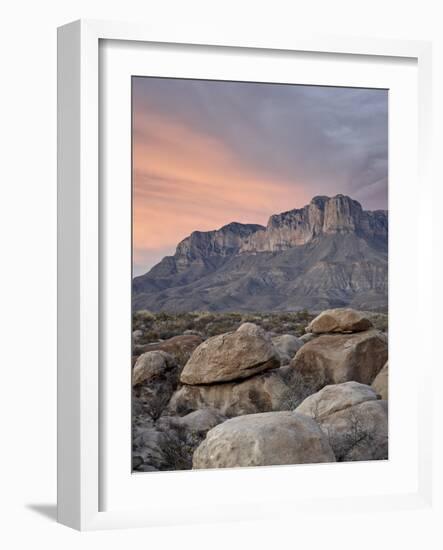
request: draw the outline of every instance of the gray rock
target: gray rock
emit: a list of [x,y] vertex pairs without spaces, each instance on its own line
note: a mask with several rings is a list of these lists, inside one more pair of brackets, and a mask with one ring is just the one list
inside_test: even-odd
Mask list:
[[143,418],[137,420],[137,417],[147,415],[155,419],[160,415],[177,387],[179,378],[180,368],[174,358],[169,354],[163,351],[150,351],[140,356],[137,360],[132,372],[133,396],[133,418],[135,424],[144,422]]
[[387,402],[383,400],[370,400],[334,413],[322,419],[320,423],[321,427],[328,438],[335,455],[338,461],[359,461],[388,459],[388,411]]
[[308,397],[297,407],[296,412],[309,416],[317,421],[327,437],[338,461],[369,460],[388,459],[388,419],[387,402],[379,400],[378,394],[369,386],[353,382],[346,383],[327,386],[318,392]]
[[165,416],[160,418],[157,423],[157,426],[164,431],[171,429],[182,431],[183,430],[199,434],[200,435],[204,435],[212,428],[226,420],[226,416],[222,415],[219,411],[209,408],[203,408],[192,412],[182,417],[178,416]]
[[308,332],[304,334],[299,338],[303,343],[304,344],[316,338],[319,335],[309,332]]
[[135,345],[133,350],[135,355],[152,351],[163,351],[168,353],[173,356],[182,367],[187,361],[197,346],[202,343],[203,339],[200,335],[192,334],[184,334],[167,339],[159,342],[141,345]]
[[353,381],[349,381],[341,384],[330,385],[326,386],[319,391],[305,399],[296,409],[297,412],[313,417],[317,421],[327,416],[339,411],[359,404],[364,402],[378,399],[378,395],[370,386]]
[[152,351],[142,354],[137,360],[132,373],[132,385],[135,386],[142,384],[149,384],[165,378],[168,374],[177,373],[177,365],[173,357],[169,354],[163,351]]
[[179,448],[179,441],[174,432],[166,433],[153,427],[142,431],[138,436],[133,439],[133,457],[137,457],[137,465],[136,469],[143,471],[174,469],[181,464],[175,463],[174,456]]
[[335,309],[329,309],[319,314],[316,318],[311,321],[305,331],[318,334],[325,333],[338,333],[361,332],[373,328],[373,324],[364,313],[350,308],[337,308]]
[[389,385],[388,380],[388,361],[382,369],[377,375],[372,384],[372,388],[380,395],[383,400],[388,400],[388,389]]
[[193,457],[193,469],[210,468],[224,468],[233,467],[326,462],[334,462],[335,458],[327,439],[314,420],[304,415],[288,411],[283,411],[240,416],[226,421],[209,431],[205,439],[195,451]]
[[272,338],[272,342],[279,355],[281,366],[289,363],[296,353],[302,346],[304,343],[302,340],[293,335],[289,334],[285,334]]

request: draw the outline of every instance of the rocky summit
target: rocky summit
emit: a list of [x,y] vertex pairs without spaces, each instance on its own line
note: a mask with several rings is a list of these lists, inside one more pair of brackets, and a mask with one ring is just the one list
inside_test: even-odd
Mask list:
[[358,309],[383,311],[387,309],[388,278],[388,211],[364,211],[359,202],[343,195],[331,197],[316,196],[305,207],[270,216],[266,227],[254,224],[230,223],[217,230],[205,232],[196,231],[179,243],[173,256],[166,257],[147,273],[133,279],[133,305],[135,310],[167,311],[174,312],[203,310],[214,311],[285,311],[307,309],[314,311],[350,306]]

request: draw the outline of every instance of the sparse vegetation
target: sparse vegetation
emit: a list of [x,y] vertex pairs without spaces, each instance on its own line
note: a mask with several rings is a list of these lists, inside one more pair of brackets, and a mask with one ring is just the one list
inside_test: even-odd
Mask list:
[[198,334],[205,338],[236,330],[243,322],[252,322],[260,326],[268,332],[279,334],[293,334],[300,337],[305,331],[305,327],[316,316],[305,310],[294,312],[250,313],[228,312],[224,313],[204,312],[167,313],[163,312],[155,313],[145,310],[133,312],[133,330],[139,330],[143,333],[136,341],[140,344],[146,344],[188,333]]

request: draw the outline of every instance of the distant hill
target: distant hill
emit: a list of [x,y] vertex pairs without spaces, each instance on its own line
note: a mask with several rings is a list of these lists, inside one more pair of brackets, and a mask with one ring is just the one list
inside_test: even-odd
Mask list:
[[279,311],[307,309],[317,311],[332,307],[351,306],[360,309],[385,311],[388,303],[388,212],[383,210],[365,211],[358,202],[343,194],[332,197],[316,196],[304,207],[271,216],[266,226],[233,222],[217,230],[205,232],[196,231],[178,244],[174,256],[167,256],[147,273],[133,279],[133,305],[135,310],[144,309],[172,312],[198,310],[221,311]]

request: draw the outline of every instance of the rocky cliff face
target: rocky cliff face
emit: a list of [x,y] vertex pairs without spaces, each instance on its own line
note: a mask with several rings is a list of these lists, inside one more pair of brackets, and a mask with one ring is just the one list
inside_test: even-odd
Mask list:
[[239,252],[270,252],[286,250],[295,246],[303,245],[322,235],[354,233],[365,238],[387,238],[387,213],[383,211],[368,212],[363,210],[360,203],[344,195],[338,195],[331,198],[323,196],[314,197],[309,204],[302,208],[271,216],[266,228],[259,229],[246,238]]
[[386,211],[364,211],[358,202],[344,195],[332,197],[316,196],[305,207],[270,216],[266,227],[254,224],[231,223],[218,230],[206,232],[194,232],[178,244],[175,255],[165,258],[145,275],[135,278],[133,284],[134,307],[158,310],[208,309],[212,310],[235,309],[299,309],[306,307],[317,310],[327,307],[338,307],[351,304],[382,309],[387,306],[387,264],[388,216]]

